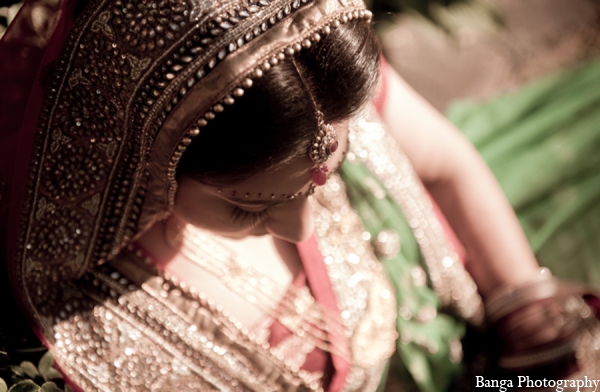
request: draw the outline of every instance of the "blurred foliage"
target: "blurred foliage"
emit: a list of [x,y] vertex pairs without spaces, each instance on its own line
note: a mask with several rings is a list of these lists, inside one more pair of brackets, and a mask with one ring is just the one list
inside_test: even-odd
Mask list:
[[[72,392],[72,389],[62,381],[62,376],[53,366],[53,356],[51,351],[46,351],[37,362],[37,367],[32,361],[24,360],[19,363],[11,358],[6,351],[0,351],[0,392]],[[31,350],[30,357],[35,357],[39,350]]]
[[396,15],[405,13],[419,16],[452,35],[464,27],[472,27],[490,29],[495,29],[502,26],[503,22],[495,0],[365,0],[366,4],[374,12],[374,21],[379,22],[392,21]]
[[17,1],[4,0],[0,0],[0,37],[2,36],[8,25],[16,15],[19,9],[22,4],[21,0]]
[[15,4],[22,2],[24,0],[0,0],[0,8],[5,7],[10,7]]
[[457,32],[464,28],[469,28],[477,30],[492,30],[497,28],[503,26],[503,21],[496,3],[494,0],[465,0],[463,1],[456,1],[447,6],[442,6],[438,4],[432,4],[429,11],[430,15],[426,17],[444,29],[451,33]]
[[[477,16],[476,23],[482,22],[499,26],[502,24],[494,0],[365,0],[367,7],[373,11],[375,16],[375,21],[385,20],[401,13],[413,13],[421,16],[450,33],[456,30],[457,19],[460,23],[465,20],[465,15],[469,15],[469,24],[471,20],[470,16]],[[21,4],[22,0],[0,0],[0,36],[15,15]]]

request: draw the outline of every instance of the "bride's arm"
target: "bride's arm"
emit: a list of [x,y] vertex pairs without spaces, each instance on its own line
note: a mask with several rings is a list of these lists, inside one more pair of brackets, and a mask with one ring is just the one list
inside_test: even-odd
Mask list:
[[478,286],[480,293],[485,297],[501,285],[517,285],[529,280],[538,273],[538,265],[511,207],[490,170],[471,143],[446,119],[420,96],[388,66],[386,77],[386,98],[383,104],[381,116],[412,163],[417,173],[441,209],[467,251],[468,269]]

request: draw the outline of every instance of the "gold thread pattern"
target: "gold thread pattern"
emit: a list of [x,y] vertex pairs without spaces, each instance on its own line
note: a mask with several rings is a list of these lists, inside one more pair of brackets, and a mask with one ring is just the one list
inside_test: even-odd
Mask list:
[[422,184],[416,175],[410,163],[393,138],[386,132],[380,121],[374,113],[374,109],[370,107],[370,112],[358,118],[351,124],[350,143],[352,153],[366,165],[386,187],[388,192],[403,211],[413,231],[416,240],[422,252],[434,291],[441,299],[443,305],[449,307],[466,320],[476,325],[482,325],[484,316],[483,303],[473,280],[459,261],[458,257],[445,237],[441,226],[426,195]]

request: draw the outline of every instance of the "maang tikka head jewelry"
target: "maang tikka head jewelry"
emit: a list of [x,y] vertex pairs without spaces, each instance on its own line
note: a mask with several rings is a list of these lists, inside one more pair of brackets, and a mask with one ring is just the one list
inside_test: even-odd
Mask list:
[[313,183],[310,188],[309,194],[313,193],[316,186],[320,186],[325,184],[327,180],[327,173],[329,169],[326,162],[338,148],[338,141],[336,132],[331,124],[325,123],[323,113],[318,109],[315,101],[292,55],[292,62],[302,82],[304,88],[309,96],[314,108],[317,121],[317,132],[309,147],[309,156],[313,162],[319,165],[311,170],[312,179]]

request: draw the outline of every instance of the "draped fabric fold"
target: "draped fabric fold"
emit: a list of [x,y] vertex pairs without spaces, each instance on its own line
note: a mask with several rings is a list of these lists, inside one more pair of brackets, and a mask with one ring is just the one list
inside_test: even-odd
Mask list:
[[2,305],[0,310],[5,316],[0,324],[7,335],[15,342],[24,339],[26,345],[33,344],[31,338],[26,338],[27,327],[20,322],[21,315],[14,305],[21,302],[22,298],[17,288],[14,296],[10,289],[17,286],[14,280],[8,277],[14,272],[14,264],[9,262],[14,258],[17,241],[18,226],[21,219],[21,206],[31,155],[31,146],[42,98],[44,78],[46,73],[57,56],[73,21],[73,14],[76,1],[69,3],[63,0],[51,1],[27,0],[23,5],[0,41],[0,83],[2,90],[0,97],[0,276],[2,282]]

